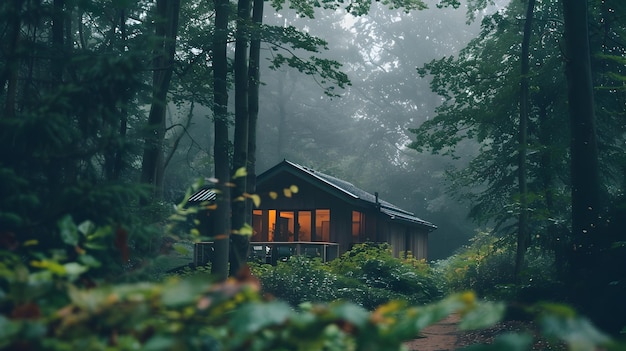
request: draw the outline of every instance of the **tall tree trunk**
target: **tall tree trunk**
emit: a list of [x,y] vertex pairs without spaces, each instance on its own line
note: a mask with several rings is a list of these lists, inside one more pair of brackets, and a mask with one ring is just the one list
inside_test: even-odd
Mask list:
[[[233,173],[240,169],[247,169],[249,128],[248,99],[248,46],[249,38],[248,29],[250,17],[250,0],[238,0],[234,71],[235,79],[235,121],[233,167]],[[234,178],[232,213],[232,230],[236,235],[231,236],[230,274],[235,275],[245,263],[248,250],[248,236],[239,231],[246,225],[246,204],[249,200],[244,196],[247,192],[247,175]]]
[[568,85],[568,98],[571,129],[571,159],[572,245],[573,251],[569,260],[570,266],[570,289],[581,300],[588,298],[587,279],[593,277],[590,269],[594,269],[592,250],[593,242],[596,238],[600,211],[600,184],[598,166],[598,155],[593,92],[588,31],[587,1],[562,0],[564,16],[566,64],[566,74]]
[[[117,148],[114,159],[113,165],[112,180],[117,180],[119,179],[124,166],[125,144],[128,126],[128,109],[125,103],[120,109],[120,119],[118,128],[119,140],[117,144]],[[123,7],[120,11],[120,31],[122,44],[120,47],[121,53],[125,50],[127,43],[126,13]]]
[[[117,120],[109,122],[108,120],[103,121],[105,125],[110,126],[111,130],[106,147],[104,158],[104,167],[105,175],[107,180],[118,180],[124,164],[124,143],[127,131],[128,113],[126,105],[126,100],[114,114],[119,117],[119,121]],[[124,52],[126,45],[126,12],[124,8],[120,8],[115,10],[118,20],[118,26],[113,25],[111,30],[115,33],[120,32],[120,40],[116,42],[115,37],[110,38],[113,51],[115,46],[119,52]],[[117,109],[117,106],[111,106],[110,109]],[[114,121],[118,125],[113,125]]]
[[5,53],[6,59],[5,65],[0,76],[0,96],[6,85],[6,95],[4,109],[4,117],[9,118],[15,116],[15,112],[17,100],[17,88],[19,60],[18,43],[19,43],[21,22],[21,14],[22,0],[11,0],[6,4],[5,10],[10,23],[7,23],[7,28],[5,40],[6,49]]
[[215,30],[213,44],[214,117],[215,123],[214,151],[215,176],[218,180],[218,195],[216,201],[217,208],[214,212],[213,232],[214,240],[214,251],[212,257],[212,274],[219,280],[224,280],[228,277],[229,245],[229,239],[231,230],[230,213],[230,191],[228,185],[230,181],[228,124],[228,91],[227,78],[228,70],[227,53],[229,10],[229,0],[214,0],[215,8]]
[[[555,175],[552,151],[552,136],[555,130],[550,126],[548,111],[548,103],[544,101],[539,103],[538,109],[539,131],[538,130],[539,143],[542,148],[540,155],[539,175],[543,191],[545,204],[546,208],[547,218],[551,219],[557,211],[555,203],[554,176]],[[558,276],[562,276],[566,273],[565,269],[564,248],[565,238],[560,238],[559,226],[553,220],[549,220],[546,229],[546,234],[550,241],[552,249],[555,255],[555,265]],[[543,91],[539,94],[545,94]]]
[[[260,65],[260,50],[261,44],[260,25],[262,24],[264,4],[264,0],[253,0],[253,9],[252,20],[255,25],[255,29],[252,33],[251,37],[249,67],[248,75],[249,93],[248,101],[249,125],[248,129],[249,133],[248,140],[248,170],[247,168],[248,179],[247,192],[254,194],[256,191],[256,159],[257,125],[259,109]],[[246,223],[253,224],[253,203],[248,200],[246,211]]]
[[64,6],[65,8],[64,0],[53,0],[52,21],[52,56],[50,72],[51,74],[52,82],[51,86],[52,90],[56,90],[59,84],[61,84],[63,76],[63,69],[65,60],[64,47]]
[[144,148],[141,177],[141,182],[154,186],[153,198],[159,198],[162,193],[162,178],[163,144],[165,133],[165,128],[167,96],[173,71],[174,58],[180,5],[180,0],[157,0],[155,27],[155,32],[158,39],[158,47],[154,50],[153,69],[153,82],[152,101],[148,119],[147,132],[144,142]]
[[520,108],[518,138],[518,178],[520,209],[518,221],[517,246],[514,274],[515,283],[520,284],[520,274],[524,264],[524,258],[530,241],[528,227],[529,212],[528,214],[527,183],[526,175],[527,171],[526,163],[527,159],[527,138],[529,114],[529,83],[528,79],[530,54],[529,53],[530,39],[532,32],[532,28],[535,0],[528,0],[521,50]]
[[186,116],[185,125],[178,125],[182,126],[182,130],[179,134],[174,137],[174,141],[170,151],[167,154],[164,161],[164,168],[166,169],[174,156],[180,143],[183,138],[188,132],[190,128],[193,117],[195,106],[195,102],[192,100],[190,103],[189,111],[188,111]]

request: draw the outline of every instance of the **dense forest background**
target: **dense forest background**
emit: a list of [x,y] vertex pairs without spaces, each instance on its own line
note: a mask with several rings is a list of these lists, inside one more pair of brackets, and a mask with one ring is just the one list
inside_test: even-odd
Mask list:
[[[429,79],[421,79],[416,69],[433,59],[456,54],[479,30],[478,22],[466,23],[466,7],[455,9],[438,9],[431,3],[430,10],[407,13],[401,9],[391,10],[382,4],[374,3],[367,16],[355,17],[343,10],[322,12],[314,19],[302,18],[293,10],[284,10],[276,13],[266,9],[264,23],[280,27],[291,26],[326,41],[326,48],[318,55],[342,64],[341,70],[351,84],[328,92],[326,88],[333,87],[327,79],[301,73],[296,66],[271,69],[273,54],[287,54],[281,50],[274,51],[272,43],[263,43],[261,53],[261,79],[257,145],[257,168],[258,174],[285,159],[337,176],[373,193],[378,192],[382,198],[437,224],[438,230],[431,235],[430,259],[446,258],[476,234],[473,224],[467,219],[468,205],[452,198],[446,191],[445,172],[469,159],[454,160],[416,152],[407,147],[413,138],[409,129],[434,116],[434,110],[442,99],[429,89]],[[181,135],[181,129],[170,133],[168,140],[181,136],[177,151],[165,173],[165,200],[175,202],[195,179],[212,175],[211,151],[213,146],[211,112],[204,106],[194,105],[195,113],[187,134]],[[188,116],[188,105],[177,107],[170,105],[171,126]],[[309,54],[300,50],[293,53],[306,60]],[[471,149],[477,149],[477,144],[471,144],[467,156],[471,155]]]
[[[254,176],[285,158],[349,181],[440,226],[432,235],[431,259],[444,259],[461,248],[476,251],[474,257],[499,257],[492,267],[510,269],[498,285],[514,291],[512,297],[551,294],[575,305],[613,332],[624,326],[626,202],[625,114],[626,4],[619,0],[594,0],[585,2],[448,0],[424,3],[418,0],[370,2],[240,1],[161,0],[151,1],[6,0],[0,4],[0,215],[0,247],[6,260],[0,272],[22,283],[19,273],[37,268],[46,273],[30,280],[86,273],[80,283],[87,287],[101,280],[120,281],[141,279],[132,273],[172,245],[166,238],[198,235],[172,231],[166,219],[192,212],[178,205],[194,185],[215,182],[218,195],[215,211],[216,255],[211,269],[223,280],[239,268],[247,243],[245,235],[254,198]],[[528,272],[539,257],[550,277],[548,286],[538,286]]]

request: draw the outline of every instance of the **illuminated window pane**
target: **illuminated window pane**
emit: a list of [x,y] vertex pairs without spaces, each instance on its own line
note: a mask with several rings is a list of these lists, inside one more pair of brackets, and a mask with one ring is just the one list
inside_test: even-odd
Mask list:
[[314,213],[316,213],[315,217],[315,234],[316,232],[315,239],[317,241],[323,241],[327,242],[330,241],[330,209],[319,209]]
[[293,211],[279,211],[279,221],[275,235],[275,241],[294,241],[295,233],[295,216]]
[[353,211],[352,214],[352,232],[353,240],[358,243],[361,233],[362,213],[357,211]]
[[299,241],[311,241],[312,225],[312,215],[311,211],[298,211],[298,217],[297,240]]
[[[251,238],[251,241],[263,241],[264,236],[263,219],[262,214],[263,216],[263,211],[261,210],[253,210],[253,224],[252,222],[253,230],[253,234]],[[265,233],[267,232],[266,230]]]
[[268,226],[269,230],[268,241],[274,241],[274,234],[276,230],[276,210],[269,210]]

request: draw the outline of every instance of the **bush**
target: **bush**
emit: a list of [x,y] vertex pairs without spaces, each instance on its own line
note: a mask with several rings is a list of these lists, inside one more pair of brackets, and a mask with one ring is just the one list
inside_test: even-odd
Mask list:
[[277,297],[287,302],[293,306],[306,302],[329,302],[338,298],[337,290],[337,277],[333,274],[323,269],[320,259],[310,259],[303,256],[293,256],[285,262],[278,262],[276,266],[262,264],[252,264],[254,274],[259,278],[264,292]]
[[474,238],[472,244],[466,247],[447,259],[436,262],[433,268],[445,279],[445,290],[449,292],[473,290],[480,296],[496,300],[509,300],[521,302],[536,302],[542,300],[557,299],[561,288],[561,283],[556,279],[557,275],[554,266],[554,255],[538,248],[529,248],[525,258],[525,265],[521,271],[519,284],[514,284],[514,278],[515,250],[514,246],[503,243],[496,238],[491,237],[486,233],[481,233]]
[[413,305],[428,303],[442,296],[441,290],[433,277],[433,273],[427,265],[410,257],[404,261],[393,257],[388,244],[360,244],[340,257],[325,264],[318,260],[294,255],[286,262],[280,262],[275,266],[253,264],[253,272],[261,281],[263,291],[286,301],[294,307],[304,302],[330,302],[337,299],[348,300],[369,310],[392,300],[404,300]]
[[386,300],[402,298],[413,304],[421,304],[434,301],[442,296],[442,290],[438,280],[434,277],[434,273],[425,262],[414,259],[411,255],[407,254],[404,260],[393,257],[389,244],[379,244],[366,243],[355,245],[352,249],[333,261],[329,262],[329,270],[339,275],[355,279],[366,287],[372,295],[377,296],[376,292],[386,291]]

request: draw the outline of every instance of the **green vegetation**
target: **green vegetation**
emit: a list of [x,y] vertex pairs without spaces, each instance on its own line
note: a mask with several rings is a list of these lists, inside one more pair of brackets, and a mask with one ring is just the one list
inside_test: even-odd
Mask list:
[[529,250],[526,262],[521,272],[520,284],[513,284],[513,279],[515,259],[515,246],[505,241],[483,232],[472,239],[471,245],[459,249],[457,253],[444,260],[436,261],[433,269],[442,276],[448,293],[470,289],[476,292],[479,296],[495,300],[502,300],[529,303],[545,300],[558,301],[562,292],[562,283],[558,279],[553,255],[549,252],[536,247]]
[[[101,239],[113,239],[113,233],[85,222],[78,225],[67,219],[60,222],[58,228],[63,238],[56,249],[44,249],[35,242],[24,243],[29,259],[4,249],[0,266],[0,281],[3,293],[0,302],[0,347],[9,350],[73,350],[77,349],[104,350],[402,350],[402,343],[417,337],[422,329],[453,313],[459,313],[463,316],[460,327],[466,329],[487,327],[500,320],[505,312],[505,304],[479,301],[472,292],[457,293],[424,305],[414,305],[401,298],[401,292],[410,299],[424,287],[418,283],[430,281],[432,273],[425,265],[391,258],[386,247],[366,244],[325,266],[318,261],[295,257],[275,267],[257,266],[254,271],[264,279],[260,282],[250,273],[219,283],[205,270],[181,276],[171,275],[161,281],[91,285],[88,279],[90,270],[98,268],[100,263],[93,254],[101,248],[95,244]],[[568,307],[554,304],[534,305],[533,313],[542,326],[545,336],[568,345],[570,350],[591,350],[600,345],[617,350],[619,346]],[[380,299],[381,304],[369,309],[347,300],[359,294],[347,293],[344,300],[315,303],[311,301],[336,299],[332,289],[349,280],[370,285],[380,292],[387,291]],[[510,335],[499,338],[496,344],[509,349],[525,349],[531,339],[529,335]],[[283,284],[287,296],[300,295],[301,301],[276,299],[262,292],[271,288],[272,278],[275,284]],[[78,250],[79,256],[74,260],[59,253],[67,247]],[[357,272],[353,277],[337,279],[338,272]],[[392,273],[390,277],[374,277],[382,270]],[[474,346],[471,350],[491,350],[490,346]]]
[[432,271],[425,263],[414,259],[400,260],[393,257],[388,244],[357,244],[352,250],[347,252],[337,259],[324,264],[320,260],[301,257],[293,257],[286,262],[279,262],[276,266],[264,265],[253,266],[253,273],[259,277],[264,291],[288,302],[293,306],[306,302],[330,302],[338,299],[352,302],[372,311],[380,305],[392,300],[402,300],[412,305],[419,305],[432,302],[443,297],[442,292]]

